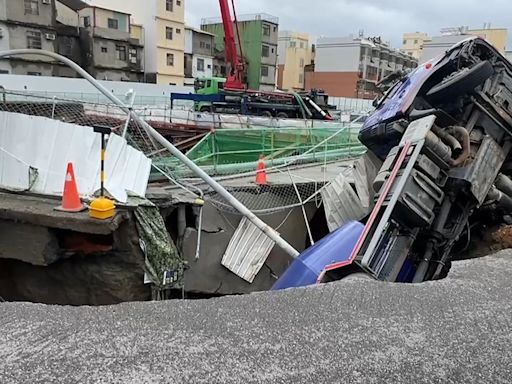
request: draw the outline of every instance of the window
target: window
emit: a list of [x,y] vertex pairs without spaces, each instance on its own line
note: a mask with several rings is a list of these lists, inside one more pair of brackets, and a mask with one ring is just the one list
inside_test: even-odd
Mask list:
[[90,16],[85,16],[83,20],[84,27],[87,28],[91,26],[91,20]]
[[207,43],[205,46],[207,50],[210,50],[211,49],[211,45]]
[[290,48],[296,48],[296,41],[290,41],[290,45],[289,43]]
[[211,65],[209,63],[207,66],[208,69],[211,69]]
[[174,54],[168,53],[167,56],[167,66],[174,66]]
[[262,48],[262,57],[269,57],[270,53],[269,52],[269,46],[263,45]]
[[262,77],[266,77],[269,76],[269,68],[270,67],[262,65],[264,66],[261,67],[261,75]]
[[304,66],[304,58],[301,58],[300,61],[300,68],[303,68]]
[[59,51],[61,55],[68,57],[72,55],[73,40],[69,37],[63,36],[61,38]]
[[181,34],[181,29],[177,28],[176,27],[176,32],[177,34]]
[[42,47],[42,41],[41,32],[31,31],[27,31],[27,48],[32,49],[41,49]]
[[173,1],[175,0],[166,0],[166,11],[171,12],[173,12]]
[[118,20],[116,19],[109,18],[108,21],[108,28],[111,29],[118,29],[119,25]]
[[101,52],[103,53],[107,53],[108,51],[107,47],[101,47]]
[[28,70],[27,75],[34,76],[42,76],[42,73],[40,72],[35,72],[29,71]]
[[277,32],[277,27],[275,26],[274,25],[273,30],[274,33]]
[[204,60],[205,59],[202,59],[198,58],[197,61],[197,71],[199,71],[203,72],[205,70],[204,65],[205,65]]
[[127,59],[127,53],[126,46],[122,45],[116,45],[116,56],[117,60],[124,61],[128,60]]
[[407,44],[407,40],[405,38],[403,41],[403,45],[406,45]]
[[177,6],[181,6],[181,0],[177,0],[176,3]]
[[0,70],[0,74],[9,74],[9,70],[1,69]]
[[171,27],[166,27],[166,39],[169,40],[173,40],[173,28]]
[[35,15],[39,15],[39,0],[24,0],[24,4],[25,12],[26,16],[28,14]]
[[130,49],[129,50],[129,62],[132,64],[137,64],[137,50],[132,48]]
[[200,44],[200,48],[203,49],[206,47],[206,43],[203,41],[201,41]]
[[416,38],[414,41],[414,44],[418,44],[418,40]]
[[299,74],[299,84],[303,84],[304,80],[304,74]]
[[304,42],[300,42],[300,48],[303,49],[304,49]]
[[266,24],[263,24],[263,35],[266,36],[270,36],[270,25]]

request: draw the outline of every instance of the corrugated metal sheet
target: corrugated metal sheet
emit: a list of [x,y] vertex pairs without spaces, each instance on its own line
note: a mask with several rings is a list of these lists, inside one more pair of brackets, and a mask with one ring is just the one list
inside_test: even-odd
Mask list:
[[359,198],[342,173],[339,176],[323,188],[321,191],[328,227],[331,232],[337,229],[347,222],[353,220],[359,220],[365,216],[368,210],[364,208]]
[[243,279],[251,283],[261,269],[268,256],[273,248],[275,243],[260,230],[244,217],[241,221],[230,242],[223,257],[221,264]]
[[[92,128],[65,123],[42,117],[0,111],[0,187],[12,190],[24,190],[47,195],[62,195],[67,162],[73,163],[79,191],[82,196],[90,196],[99,188],[100,156],[100,135],[93,132]],[[112,134],[107,147],[106,166],[107,189],[118,201],[126,202],[127,198],[126,190],[130,190],[141,197],[145,195],[152,161],[139,152],[128,146],[123,138]]]

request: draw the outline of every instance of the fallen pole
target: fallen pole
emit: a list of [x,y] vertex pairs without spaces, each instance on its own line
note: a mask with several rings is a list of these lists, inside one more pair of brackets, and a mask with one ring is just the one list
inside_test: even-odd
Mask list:
[[216,192],[271,239],[282,249],[295,259],[300,253],[280,236],[279,233],[265,223],[233,196],[223,187],[180,151],[133,111],[82,68],[71,60],[53,52],[34,49],[19,49],[17,50],[0,51],[0,58],[23,55],[35,55],[51,57],[67,65],[74,70],[91,83],[94,87],[126,113],[131,116],[138,124],[143,126],[146,132],[189,168],[200,178],[203,180]]

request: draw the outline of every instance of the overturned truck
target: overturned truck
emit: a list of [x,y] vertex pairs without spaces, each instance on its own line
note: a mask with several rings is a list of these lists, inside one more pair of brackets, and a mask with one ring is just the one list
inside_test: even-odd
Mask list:
[[487,220],[499,220],[512,211],[512,160],[510,155],[512,128],[512,65],[486,41],[474,36],[454,46],[441,57],[433,59],[392,84],[378,102],[374,113],[367,119],[359,137],[362,143],[384,162],[373,184],[376,193],[373,210],[364,223],[356,242],[344,247],[344,259],[326,267],[318,280],[324,282],[339,279],[354,271],[356,267],[383,281],[416,282],[442,278],[449,271],[454,250],[469,238],[473,222],[485,216]]

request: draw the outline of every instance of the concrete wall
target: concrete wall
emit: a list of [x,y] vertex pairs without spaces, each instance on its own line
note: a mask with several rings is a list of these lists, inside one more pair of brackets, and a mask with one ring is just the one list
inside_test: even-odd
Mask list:
[[306,89],[311,89],[313,88],[325,90],[331,97],[342,97],[355,98],[358,96],[357,89],[357,85],[359,78],[358,72],[306,72],[305,79],[305,85]]
[[[45,34],[48,33],[55,34],[55,30],[51,28],[47,27],[43,27],[33,28],[20,25],[9,25],[9,33],[10,49],[27,49],[27,31],[37,32],[41,33],[41,48],[48,51],[55,52],[56,50],[56,40],[49,40],[45,38]],[[24,55],[23,58],[25,60],[36,61],[53,61],[53,59],[41,56],[29,55]]]
[[79,15],[77,12],[58,1],[56,3],[57,21],[61,23],[66,25],[78,27],[80,24]]
[[485,39],[489,42],[498,50],[502,53],[506,53],[505,52],[507,48],[508,36],[508,30],[504,28],[498,29],[476,29],[468,30],[469,34],[478,36]]
[[[192,62],[192,76],[193,78],[197,78],[212,77],[213,75],[213,59],[211,56],[193,55]],[[202,59],[204,62],[204,70],[200,71],[199,69],[198,71],[198,59]]]
[[[83,79],[72,79],[48,77],[39,77],[12,75],[0,75],[0,85],[9,90],[18,91],[41,92],[47,92],[51,95],[53,93],[73,93],[96,94],[100,93],[90,83]],[[193,88],[177,87],[166,85],[126,82],[101,81],[99,82],[114,94],[119,95],[123,95],[131,89],[135,91],[137,96],[154,97],[170,97],[170,92],[192,92]]]
[[[3,37],[0,41],[0,50],[2,51],[11,49],[10,48],[10,32],[8,27],[5,23],[1,22],[0,23],[0,28],[2,31]],[[8,73],[12,73],[12,68],[9,60],[0,60],[0,71],[5,72],[3,71],[8,71]],[[0,1],[0,10],[3,8],[5,11],[5,2],[3,5]]]
[[2,0],[5,2],[6,10],[6,14],[7,20],[16,21],[24,23],[28,23],[40,25],[48,27],[54,24],[55,12],[55,0],[51,0],[51,4],[43,4],[39,0],[39,15],[25,14],[24,1],[20,0]]
[[143,26],[141,25],[135,24],[131,24],[130,29],[130,37],[137,40],[142,44],[144,44],[144,35],[145,31]]
[[426,42],[430,41],[430,37],[426,33],[418,32],[412,33],[405,33],[403,36],[403,42],[401,50],[406,53],[409,54],[417,59],[421,58],[421,51],[422,53],[423,46]]
[[448,49],[455,44],[467,38],[472,37],[467,35],[448,35],[442,36],[432,37],[431,41],[425,43],[420,60],[420,64],[421,63],[425,62],[444,53]]
[[361,49],[360,42],[354,41],[352,37],[347,37],[343,38],[322,38],[318,39],[316,47],[315,70],[317,72],[357,72],[359,68]]
[[[108,68],[115,69],[126,69],[128,66],[128,55],[129,45],[127,42],[115,41],[107,39],[101,39],[96,37],[94,41],[93,50],[94,62],[95,66]],[[117,57],[116,46],[124,46],[126,50],[126,60],[118,60]],[[101,48],[106,48],[108,52],[103,52]]]

